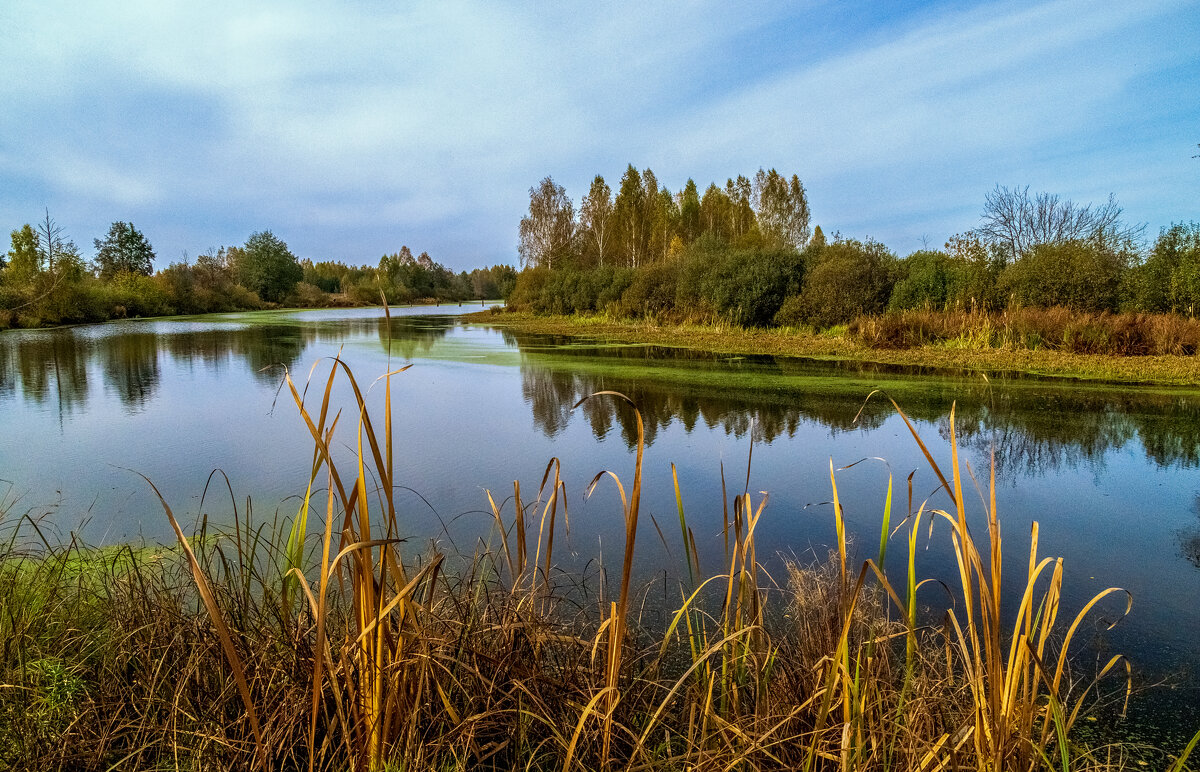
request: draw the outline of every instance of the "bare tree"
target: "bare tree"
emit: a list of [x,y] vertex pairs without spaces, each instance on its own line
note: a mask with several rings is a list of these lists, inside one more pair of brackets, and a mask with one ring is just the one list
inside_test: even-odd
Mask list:
[[1097,240],[1112,244],[1126,244],[1139,241],[1145,225],[1126,225],[1121,221],[1122,209],[1111,194],[1106,202],[1098,206],[1077,204],[1056,194],[1040,193],[1030,197],[1029,187],[1011,189],[998,185],[986,196],[981,226],[976,231],[989,242],[998,245],[1006,260],[1012,263],[1038,244],[1053,244],[1076,240]]
[[563,187],[556,185],[549,175],[537,186],[530,189],[530,201],[529,214],[521,220],[519,228],[519,255],[523,266],[541,266],[553,268],[556,261],[567,255],[576,235],[576,224],[574,208]]
[[37,234],[39,256],[44,264],[39,268],[48,272],[53,272],[55,265],[56,259],[70,247],[74,252],[74,245],[63,238],[64,229],[50,216],[47,207],[44,219],[38,223],[36,230]]

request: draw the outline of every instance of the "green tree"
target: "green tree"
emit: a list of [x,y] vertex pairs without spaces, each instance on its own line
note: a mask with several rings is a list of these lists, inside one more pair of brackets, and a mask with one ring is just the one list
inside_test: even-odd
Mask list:
[[701,203],[696,184],[693,179],[689,178],[680,196],[679,204],[680,214],[680,229],[685,244],[690,244],[702,234],[701,219]]
[[646,220],[646,204],[642,176],[633,165],[629,164],[622,178],[620,187],[614,203],[615,229],[623,264],[630,267],[637,267],[645,257],[648,230]]
[[732,204],[726,194],[717,187],[715,183],[711,183],[701,199],[700,206],[702,232],[728,242],[731,236],[729,227]]
[[1131,271],[1130,293],[1132,305],[1139,310],[1158,312],[1175,311],[1196,307],[1200,302],[1200,292],[1193,291],[1193,287],[1200,289],[1200,223],[1177,223],[1161,231],[1146,261]]
[[816,225],[813,231],[810,246],[816,249],[823,249],[827,244],[826,238],[820,226]]
[[755,208],[759,228],[768,246],[776,248],[789,245],[798,250],[803,248],[809,239],[809,206],[805,189],[797,175],[792,175],[790,182],[774,169],[765,172],[761,167],[756,174],[753,185]]
[[751,181],[743,175],[739,175],[736,179],[727,179],[725,194],[731,205],[728,211],[729,221],[729,234],[733,240],[744,239],[756,225],[751,201],[753,194],[753,187]]
[[953,272],[950,257],[944,252],[932,250],[921,250],[911,254],[898,263],[898,280],[894,286],[888,305],[890,310],[928,309],[941,310],[947,305]]
[[11,247],[8,253],[8,264],[4,271],[10,284],[26,284],[32,282],[40,271],[40,261],[38,245],[38,238],[31,225],[25,224],[22,228],[11,232]]
[[1158,273],[1169,277],[1164,284],[1167,296],[1166,306],[1173,310],[1185,310],[1192,315],[1200,306],[1200,223],[1191,222],[1186,224],[1180,223],[1162,231],[1146,264],[1161,268]]
[[291,253],[286,244],[270,231],[266,230],[252,234],[241,249],[235,252],[236,274],[239,282],[245,287],[255,292],[264,300],[271,302],[280,302],[303,277],[303,271],[295,255]]
[[108,280],[119,273],[128,273],[149,276],[153,271],[153,261],[155,256],[152,246],[141,232],[136,229],[132,223],[118,221],[113,223],[104,239],[94,239],[94,245],[96,250],[95,267],[100,278]]

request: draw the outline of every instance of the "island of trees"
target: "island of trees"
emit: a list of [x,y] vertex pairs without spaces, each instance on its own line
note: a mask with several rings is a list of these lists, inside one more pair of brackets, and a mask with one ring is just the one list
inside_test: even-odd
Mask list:
[[1115,199],[1085,205],[1051,194],[998,186],[984,197],[982,216],[974,228],[950,237],[942,249],[921,249],[901,258],[878,241],[823,234],[821,227],[810,228],[810,210],[803,182],[770,169],[708,185],[702,195],[692,179],[677,193],[659,185],[653,172],[628,166],[615,193],[599,174],[577,207],[550,176],[531,189],[529,211],[519,224],[521,271],[509,307],[544,314],[604,314],[616,318],[846,331],[882,345],[905,345],[964,334],[968,327],[1022,319],[1030,325],[1028,338],[1052,347],[1073,336],[1086,351],[1088,336],[1104,338],[1102,348],[1124,334],[1123,353],[1195,353],[1200,329],[1155,342],[1164,323],[1149,316],[1167,314],[1187,320],[1200,308],[1200,222],[1179,223],[1163,229],[1149,245],[1144,226],[1126,223]]
[[123,318],[233,311],[277,307],[317,307],[379,304],[384,297],[390,304],[499,298],[510,293],[517,271],[505,264],[455,274],[424,252],[415,257],[408,246],[382,257],[375,266],[353,266],[341,262],[298,259],[283,241],[269,230],[253,233],[243,245],[211,249],[192,260],[182,259],[155,273],[153,248],[148,238],[130,222],[114,222],[105,236],[94,240],[94,258],[89,262],[48,212],[36,226],[27,224],[11,232],[11,248],[0,256],[0,327],[32,327]]

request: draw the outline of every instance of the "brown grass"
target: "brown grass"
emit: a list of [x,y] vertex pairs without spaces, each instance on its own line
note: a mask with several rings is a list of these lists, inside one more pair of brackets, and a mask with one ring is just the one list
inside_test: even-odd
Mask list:
[[991,314],[960,311],[903,311],[856,319],[849,327],[849,334],[870,348],[911,348],[925,346],[944,346],[967,349],[1044,349],[1075,354],[1125,357],[1166,356],[1192,357],[1200,350],[1200,321],[1174,314],[1084,312],[1063,308],[1026,308]]
[[[845,326],[818,333],[810,329],[747,329],[723,325],[677,325],[594,317],[538,316],[520,313],[504,313],[493,315],[471,315],[468,319],[477,323],[529,333],[589,337],[728,353],[778,355],[868,362],[891,365],[960,371],[1033,373],[1042,376],[1147,384],[1195,386],[1200,383],[1200,356],[1179,354],[1167,354],[1133,357],[1108,354],[1083,354],[1041,345],[1035,348],[1013,346],[998,348],[972,344],[967,340],[925,344],[907,348],[869,346]],[[1174,338],[1164,332],[1164,347]]]
[[[426,554],[406,561],[398,549],[404,534],[391,498],[393,442],[389,407],[379,423],[368,414],[363,390],[341,360],[335,360],[320,400],[311,405],[289,376],[288,385],[315,444],[309,486],[294,523],[256,524],[248,512],[231,535],[201,531],[189,540],[163,505],[179,535],[180,550],[91,550],[78,545],[18,547],[37,523],[23,522],[0,559],[0,684],[0,767],[60,769],[580,770],[773,769],[1088,769],[1120,766],[1072,740],[1074,725],[1103,679],[1119,691],[1127,681],[1125,659],[1113,656],[1092,679],[1073,679],[1068,663],[1073,636],[1096,603],[1124,592],[1111,587],[1070,616],[1061,607],[1063,560],[1040,556],[1035,525],[1026,574],[1003,576],[1001,535],[992,479],[981,547],[969,524],[955,437],[947,475],[912,432],[942,486],[937,502],[912,502],[895,525],[890,482],[882,510],[879,554],[859,563],[852,557],[832,464],[830,476],[837,541],[827,563],[789,569],[790,581],[779,587],[761,570],[754,536],[768,503],[744,493],[723,500],[726,558],[716,571],[704,573],[676,484],[683,551],[678,607],[664,629],[641,628],[633,611],[635,545],[641,484],[641,441],[630,477],[601,472],[590,488],[607,478],[615,488],[627,529],[617,587],[593,574],[561,586],[553,578],[556,521],[567,516],[558,462],[548,464],[535,501],[526,505],[518,483],[504,504],[488,494],[495,522],[494,547],[469,557]],[[949,540],[960,572],[942,612],[921,614],[920,607],[943,597],[918,577],[915,554],[933,522]],[[352,466],[339,468],[330,449],[343,415],[330,402],[334,378],[347,378],[356,396],[351,416],[357,453]],[[893,541],[908,551],[904,575],[892,578],[881,569]],[[1001,598],[1020,597],[1015,615],[1003,613]]]

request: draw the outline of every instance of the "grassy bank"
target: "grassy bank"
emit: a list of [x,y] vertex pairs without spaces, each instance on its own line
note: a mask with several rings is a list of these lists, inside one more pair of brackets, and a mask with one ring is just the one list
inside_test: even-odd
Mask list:
[[[829,468],[836,541],[824,563],[788,566],[787,576],[771,577],[760,568],[754,534],[768,512],[766,495],[731,494],[722,501],[725,559],[702,566],[686,511],[695,504],[676,486],[678,525],[651,531],[640,513],[643,444],[640,430],[630,471],[593,480],[626,525],[621,561],[575,575],[559,569],[568,495],[556,460],[547,465],[535,492],[515,484],[510,496],[486,493],[494,530],[474,554],[403,556],[404,520],[394,503],[392,415],[371,416],[359,401],[343,414],[329,400],[335,378],[358,382],[336,361],[326,383],[288,386],[314,442],[312,472],[294,521],[257,523],[244,514],[230,532],[185,534],[164,501],[179,544],[156,551],[46,543],[35,523],[18,519],[0,555],[0,767],[73,769],[570,770],[615,769],[1003,770],[1138,768],[1132,747],[1077,742],[1075,730],[1101,698],[1121,703],[1128,667],[1120,654],[1091,664],[1070,659],[1076,632],[1101,611],[1111,619],[1129,611],[1125,593],[1110,587],[1079,609],[1060,607],[1064,563],[1038,554],[1036,525],[1026,573],[1005,575],[996,507],[969,515],[956,451],[945,470],[925,454],[942,487],[932,502],[881,491],[878,547],[865,562],[849,549],[835,470]],[[642,624],[649,589],[633,579],[637,540],[659,537],[678,555],[666,625]],[[949,540],[960,570],[949,586],[924,580],[917,559],[934,521],[936,538]],[[888,549],[907,554],[906,570],[889,577],[882,569]],[[1156,756],[1163,768],[1185,769],[1187,748]],[[338,466],[331,448],[357,445],[358,457]],[[967,519],[984,524],[984,533],[972,533]],[[623,402],[616,393],[589,397]]]
[[620,320],[602,316],[547,316],[524,313],[485,313],[473,314],[466,318],[486,325],[509,327],[527,332],[558,335],[599,337],[626,342],[688,347],[709,351],[856,360],[924,368],[945,368],[985,372],[1018,372],[1057,377],[1136,383],[1195,386],[1200,383],[1200,358],[1193,355],[1122,356],[1103,354],[1083,354],[1046,348],[1027,348],[1014,345],[968,344],[958,338],[915,345],[908,348],[883,348],[866,343],[846,325],[823,332],[791,328],[769,329],[745,328],[720,324],[662,324],[645,320]]

